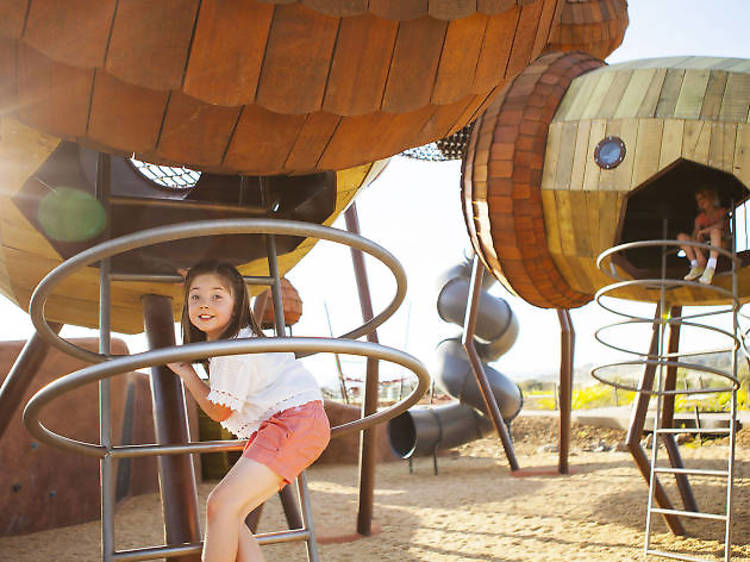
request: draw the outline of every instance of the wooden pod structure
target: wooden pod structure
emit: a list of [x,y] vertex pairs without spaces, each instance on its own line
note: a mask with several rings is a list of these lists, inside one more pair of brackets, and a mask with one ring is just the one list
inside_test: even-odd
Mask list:
[[[299,320],[302,314],[302,302],[297,290],[287,278],[281,278],[281,294],[285,325],[290,326],[296,324]],[[253,309],[256,318],[264,329],[272,328],[275,323],[274,315],[275,311],[270,288],[262,293],[256,298]]]
[[[0,273],[0,293],[22,308],[27,310],[32,291],[45,275],[65,259],[101,240],[95,236],[73,241],[60,241],[42,218],[43,206],[49,195],[63,190],[49,178],[55,177],[79,194],[94,188],[85,175],[85,155],[77,157],[78,146],[32,129],[10,118],[5,118],[0,123]],[[113,215],[112,226],[122,225],[121,234],[159,225],[198,219],[234,218],[263,216],[264,209],[251,205],[198,198],[201,193],[237,195],[240,189],[220,189],[233,178],[217,176],[218,188],[202,190],[174,199],[174,195],[152,187],[148,193],[133,192],[130,197],[113,194]],[[125,272],[176,273],[177,267],[188,267],[203,257],[231,258],[245,275],[268,275],[262,242],[227,256],[217,256],[216,252],[232,252],[233,246],[210,238],[187,240],[183,246],[156,252],[134,261],[126,258],[118,265],[113,259],[113,271],[119,269]],[[92,266],[66,279],[48,301],[45,310],[46,318],[51,321],[90,327],[98,326],[98,268]],[[322,174],[327,179],[321,192],[325,201],[303,200],[318,208],[315,216],[298,216],[291,210],[287,217],[330,225],[349,204],[359,189],[373,181],[388,162],[379,161],[358,167]],[[112,281],[112,327],[116,332],[139,333],[143,328],[141,294],[152,293],[173,297],[173,306],[177,319],[181,308],[182,286],[169,284]],[[279,268],[282,276],[310,251],[318,240],[297,239],[279,249]],[[68,200],[53,215],[53,225],[73,207]],[[124,160],[113,157],[112,176],[117,179],[120,168],[129,166]],[[135,178],[129,176],[121,189],[135,189]],[[72,213],[73,223],[87,214],[87,206],[81,214]],[[269,182],[294,180],[281,178],[268,178]],[[287,189],[293,200],[299,190]],[[263,288],[254,286],[253,291],[257,293]],[[91,196],[83,202],[91,203]]]
[[[580,54],[546,54],[513,81],[476,124],[464,168],[463,190],[466,220],[475,246],[491,270],[519,295],[536,306],[568,308],[579,306],[591,299],[597,290],[613,281],[595,268],[596,255],[619,243],[662,238],[664,231],[673,240],[679,232],[690,231],[696,211],[693,193],[706,184],[714,188],[725,206],[737,208],[747,199],[750,182],[750,89],[750,60],[703,57],[679,57],[644,60],[606,66]],[[625,253],[615,264],[623,278],[646,278],[660,276],[660,249]],[[716,292],[698,287],[684,287],[670,291],[670,301],[685,304],[718,304]],[[566,81],[560,77],[578,64],[578,76],[571,80],[551,115],[535,104]],[[646,301],[658,300],[658,291],[632,287],[613,293],[617,297]],[[687,270],[687,261],[672,254],[667,259],[667,277],[681,278]],[[595,157],[606,141],[614,139],[618,158],[598,164]],[[750,295],[750,270],[743,266],[738,273],[740,296]],[[729,289],[730,277],[718,273],[713,284]]]
[[550,50],[571,51],[584,51],[603,60],[621,44],[629,22],[626,0],[566,0],[560,15],[553,27],[548,46]]
[[20,0],[6,4],[0,26],[0,109],[28,126],[54,136],[113,153],[132,154],[150,162],[182,165],[217,173],[265,175],[349,169],[449,135],[473,120],[500,87],[543,51],[564,0],[453,1],[439,0],[368,1],[350,0],[176,0],[168,2],[97,0],[70,2]]

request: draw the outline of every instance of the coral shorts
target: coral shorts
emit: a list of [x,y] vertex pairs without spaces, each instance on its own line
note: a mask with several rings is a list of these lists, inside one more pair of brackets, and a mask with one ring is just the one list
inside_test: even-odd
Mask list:
[[312,401],[299,406],[293,407],[277,413],[261,423],[258,430],[251,435],[243,451],[242,456],[264,464],[285,480],[283,485],[291,483],[300,473],[317,459],[326,447],[330,439],[330,425],[321,401]]

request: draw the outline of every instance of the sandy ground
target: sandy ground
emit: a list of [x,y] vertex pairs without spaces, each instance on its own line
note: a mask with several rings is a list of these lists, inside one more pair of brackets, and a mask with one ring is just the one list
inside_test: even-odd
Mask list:
[[[432,458],[416,458],[412,475],[405,461],[377,466],[374,522],[382,530],[377,535],[343,544],[323,544],[318,547],[322,561],[419,560],[430,561],[643,560],[645,518],[648,490],[628,453],[615,450],[623,432],[574,425],[570,475],[511,476],[497,438],[485,438],[439,457],[439,475],[433,475]],[[99,522],[92,523],[15,537],[0,538],[0,559],[16,561],[99,561]],[[354,531],[357,502],[357,471],[355,466],[315,466],[308,471],[315,522],[320,536]],[[161,508],[156,494],[127,499],[117,508],[116,535],[119,548],[155,545],[162,542]],[[653,546],[711,560],[723,557],[723,522],[685,519],[690,538],[672,536],[658,516],[654,521]],[[750,560],[750,429],[738,433],[734,503],[733,560]],[[558,454],[547,450],[556,433],[553,419],[523,418],[513,423],[519,464],[524,468],[554,469]],[[687,444],[679,447],[687,466],[718,469],[726,465],[726,446]],[[701,510],[717,512],[724,510],[725,485],[715,478],[692,478],[691,482]],[[305,560],[305,550],[301,542],[263,547],[268,561]],[[277,498],[267,503],[260,531],[283,529],[283,515]],[[199,490],[202,505],[213,483],[203,483]],[[672,498],[679,502],[675,486],[664,478]],[[612,447],[611,451],[592,451]]]

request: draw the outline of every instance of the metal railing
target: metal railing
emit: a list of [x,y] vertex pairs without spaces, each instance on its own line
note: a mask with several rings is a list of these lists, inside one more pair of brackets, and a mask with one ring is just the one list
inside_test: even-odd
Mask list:
[[[70,355],[94,364],[55,380],[34,395],[24,409],[24,422],[32,435],[42,442],[69,451],[100,458],[102,465],[102,552],[105,560],[148,560],[162,557],[200,553],[201,544],[173,544],[119,551],[114,549],[114,497],[105,491],[112,477],[114,459],[161,455],[215,452],[242,449],[244,440],[196,442],[174,445],[149,444],[114,446],[105,431],[99,443],[84,442],[55,432],[42,424],[40,418],[46,405],[75,388],[99,381],[105,398],[101,402],[101,418],[109,418],[108,379],[137,369],[181,361],[197,361],[214,356],[250,353],[295,352],[300,356],[324,352],[365,356],[392,362],[412,371],[417,376],[418,384],[409,395],[390,407],[365,417],[332,428],[332,437],[363,430],[401,414],[417,402],[427,389],[430,378],[424,366],[411,355],[382,345],[354,340],[378,327],[398,309],[406,293],[406,278],[402,267],[393,255],[376,244],[358,235],[321,225],[277,219],[230,219],[179,224],[149,229],[98,244],[71,258],[54,269],[39,284],[31,297],[30,312],[36,331],[45,341]],[[254,234],[303,236],[345,244],[373,256],[388,267],[396,279],[396,289],[392,301],[368,322],[338,338],[296,337],[241,339],[196,343],[153,350],[128,356],[109,355],[110,325],[110,284],[113,279],[172,283],[180,280],[166,275],[117,275],[109,271],[109,257],[134,249],[175,240],[219,234]],[[100,353],[86,350],[59,337],[47,322],[44,313],[45,304],[60,282],[72,274],[100,262]],[[305,529],[256,534],[259,544],[305,540],[311,542],[309,501],[302,501]],[[275,284],[278,271],[275,276],[250,278],[245,280],[252,284]],[[301,500],[306,492],[304,472],[298,481]]]

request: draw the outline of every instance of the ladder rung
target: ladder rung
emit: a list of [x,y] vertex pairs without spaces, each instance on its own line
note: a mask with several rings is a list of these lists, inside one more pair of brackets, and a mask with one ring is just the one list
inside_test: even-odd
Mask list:
[[709,476],[718,476],[729,477],[729,471],[702,469],[679,468],[665,467],[654,467],[654,472],[661,473],[684,474],[689,474]]
[[701,434],[705,433],[716,434],[729,434],[731,430],[728,428],[723,427],[717,428],[709,428],[704,427],[700,428],[658,428],[655,433],[668,434],[691,433]]
[[726,521],[728,516],[719,514],[685,511],[672,509],[658,508],[651,508],[651,512],[667,515],[674,515],[691,517]]
[[695,562],[711,562],[710,559],[700,558],[684,555],[672,552],[664,551],[653,549],[647,549],[646,552],[647,555],[652,555],[675,559],[688,561]]

